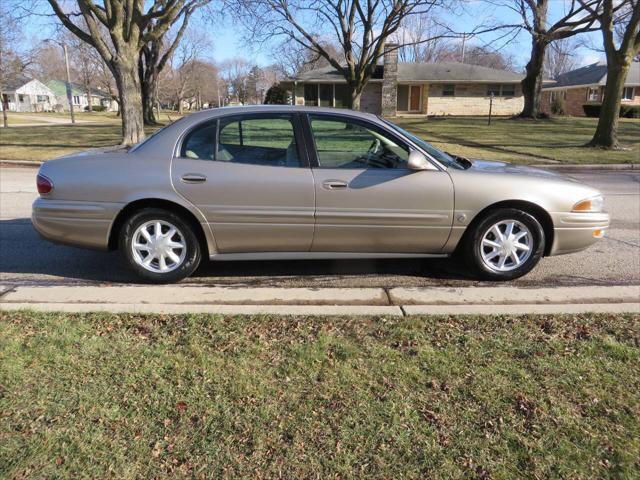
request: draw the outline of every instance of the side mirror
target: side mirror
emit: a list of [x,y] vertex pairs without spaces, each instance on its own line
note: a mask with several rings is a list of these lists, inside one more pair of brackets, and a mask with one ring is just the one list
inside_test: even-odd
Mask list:
[[424,154],[416,150],[412,150],[409,155],[408,160],[408,168],[412,170],[426,170],[430,168],[430,164]]

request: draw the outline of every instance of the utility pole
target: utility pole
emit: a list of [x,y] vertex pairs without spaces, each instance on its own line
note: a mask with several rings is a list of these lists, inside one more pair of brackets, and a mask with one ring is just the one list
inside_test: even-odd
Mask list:
[[462,37],[462,44],[461,59],[461,63],[464,63],[465,61],[465,56],[466,42],[466,38],[467,34],[463,32]]
[[[46,39],[45,42],[52,42],[56,43],[62,47],[63,49],[65,59],[66,73],[67,78],[66,87],[66,92],[70,110],[71,123],[75,125],[75,118],[73,102],[73,97],[71,79],[67,47],[66,43],[60,42],[50,39]],[[91,100],[89,97],[88,99],[89,103]]]
[[[69,62],[68,55],[67,47],[66,43],[61,43],[64,51],[66,69],[67,81],[67,95],[69,103],[70,109],[71,123],[75,125],[75,118],[73,102],[72,86],[71,83]],[[92,101],[89,98],[88,101]]]

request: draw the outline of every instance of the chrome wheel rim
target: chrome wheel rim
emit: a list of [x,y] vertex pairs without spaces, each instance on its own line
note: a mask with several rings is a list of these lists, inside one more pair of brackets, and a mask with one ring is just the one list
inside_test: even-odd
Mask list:
[[178,268],[184,261],[187,251],[185,238],[181,231],[169,222],[158,220],[152,220],[140,225],[134,232],[131,247],[134,261],[146,270],[156,273],[168,273]]
[[489,227],[482,237],[480,248],[481,257],[484,264],[490,269],[497,272],[506,272],[514,270],[522,266],[529,258],[532,252],[533,244],[533,239],[530,230],[521,222],[514,220],[503,220]]

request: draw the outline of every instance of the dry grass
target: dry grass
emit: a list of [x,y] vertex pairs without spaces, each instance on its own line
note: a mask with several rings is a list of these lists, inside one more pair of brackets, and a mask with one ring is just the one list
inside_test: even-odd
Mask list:
[[354,318],[187,316],[81,315],[4,312],[0,319],[0,478],[408,478],[423,479],[610,478],[631,479],[640,477],[640,316],[625,315]]

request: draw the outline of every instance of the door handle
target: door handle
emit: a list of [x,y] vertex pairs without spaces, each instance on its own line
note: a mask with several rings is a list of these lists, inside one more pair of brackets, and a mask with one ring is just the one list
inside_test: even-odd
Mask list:
[[323,183],[323,187],[328,190],[335,190],[346,189],[348,185],[348,183],[344,181],[338,180],[328,180]]
[[181,181],[184,183],[189,183],[191,184],[196,183],[202,183],[206,182],[207,177],[205,175],[199,174],[186,174],[181,177]]

